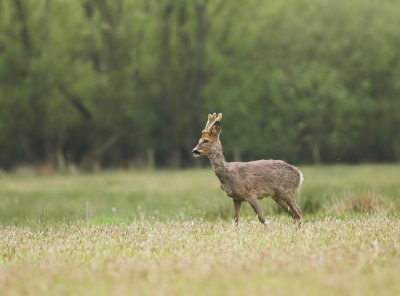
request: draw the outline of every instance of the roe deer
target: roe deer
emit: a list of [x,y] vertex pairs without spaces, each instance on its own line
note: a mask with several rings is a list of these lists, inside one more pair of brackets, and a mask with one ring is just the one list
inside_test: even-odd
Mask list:
[[247,162],[227,162],[224,157],[221,143],[219,139],[221,128],[222,113],[218,113],[218,117],[215,113],[212,115],[208,115],[208,120],[204,130],[197,146],[192,150],[192,154],[196,157],[207,155],[210,160],[214,171],[221,183],[221,188],[227,195],[233,199],[234,207],[234,216],[235,224],[238,225],[240,208],[243,201],[248,202],[252,207],[256,213],[260,222],[265,224],[265,219],[257,200],[266,197],[270,197],[292,216],[296,224],[300,227],[302,216],[302,211],[296,203],[294,198],[295,192],[303,180],[303,176],[299,169],[281,160],[262,160]]

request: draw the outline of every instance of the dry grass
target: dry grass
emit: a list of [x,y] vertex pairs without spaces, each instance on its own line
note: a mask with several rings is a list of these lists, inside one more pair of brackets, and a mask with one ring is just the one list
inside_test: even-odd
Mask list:
[[399,295],[398,267],[400,263],[400,219],[372,216],[342,220],[330,218],[316,219],[305,223],[300,230],[296,230],[289,219],[283,218],[275,219],[265,228],[249,217],[237,228],[226,222],[209,222],[204,220],[182,221],[135,221],[129,224],[93,226],[82,223],[64,224],[30,227],[4,227],[0,229],[1,242],[0,247],[0,295],[188,295],[244,295],[250,293],[258,295],[339,295]]
[[355,213],[388,213],[396,211],[396,207],[393,201],[378,194],[369,192],[359,192],[350,195],[349,199],[343,199],[333,203],[331,207],[328,210],[328,212],[335,213],[342,213],[346,212]]
[[91,175],[43,176],[13,174],[0,176],[0,295],[232,295],[400,295],[400,284],[398,277],[400,262],[400,184],[398,180],[399,165],[364,165],[360,166],[326,166],[301,168],[306,179],[296,197],[305,214],[305,222],[300,230],[293,228],[291,218],[286,214],[280,214],[280,209],[270,200],[263,200],[260,204],[271,223],[265,228],[260,225],[250,207],[244,205],[239,229],[232,224],[233,205],[219,188],[219,182],[210,170],[113,172]]

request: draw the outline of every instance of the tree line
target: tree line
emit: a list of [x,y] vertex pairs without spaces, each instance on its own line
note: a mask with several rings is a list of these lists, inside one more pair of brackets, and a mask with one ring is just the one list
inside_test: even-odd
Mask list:
[[400,161],[400,3],[390,0],[375,1],[353,0],[322,1],[310,0],[190,0],[15,0],[0,2],[0,168],[7,169],[23,164],[51,164],[61,169],[72,163],[87,169],[112,166],[144,166],[183,167],[196,165],[189,152],[196,144],[209,112],[224,113],[221,138],[227,159],[246,160],[262,158],[279,158],[295,163],[372,162]]

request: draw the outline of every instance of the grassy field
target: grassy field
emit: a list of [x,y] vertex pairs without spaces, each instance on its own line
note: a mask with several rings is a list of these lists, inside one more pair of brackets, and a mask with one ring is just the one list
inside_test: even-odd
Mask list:
[[358,166],[326,166],[301,168],[306,179],[296,197],[305,214],[303,226],[298,230],[294,228],[290,217],[284,213],[268,198],[260,202],[269,224],[266,228],[261,225],[248,205],[242,209],[240,227],[235,227],[232,220],[233,208],[232,201],[220,190],[218,181],[211,170],[121,172],[107,172],[90,175],[61,175],[41,176],[30,174],[0,175],[0,295],[189,295],[242,295],[252,293],[258,295],[400,295],[400,282],[398,278],[400,262],[400,165],[362,165]]

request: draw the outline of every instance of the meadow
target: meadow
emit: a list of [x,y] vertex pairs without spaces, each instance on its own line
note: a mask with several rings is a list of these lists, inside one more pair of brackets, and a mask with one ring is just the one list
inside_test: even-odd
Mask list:
[[259,202],[269,223],[266,227],[260,225],[250,206],[245,205],[241,213],[239,227],[233,226],[233,202],[220,190],[218,180],[210,169],[189,170],[111,171],[92,174],[58,174],[44,175],[29,173],[0,174],[0,295],[188,295],[241,295],[245,294],[268,295],[400,295],[398,276],[400,261],[400,165],[335,165],[302,167],[305,181],[295,198],[304,212],[304,223],[300,229],[293,227],[292,219],[268,198]]

